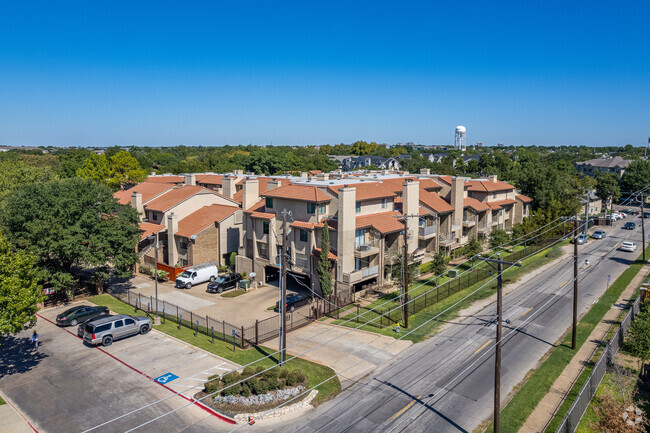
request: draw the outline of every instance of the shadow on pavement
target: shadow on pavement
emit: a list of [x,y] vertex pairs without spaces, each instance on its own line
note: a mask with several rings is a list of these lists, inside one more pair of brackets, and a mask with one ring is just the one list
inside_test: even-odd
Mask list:
[[109,282],[110,289],[111,293],[121,294],[126,293],[133,288],[132,282],[131,281],[133,277],[126,277],[122,278],[114,277]]
[[10,375],[27,372],[40,363],[47,355],[41,351],[37,350],[31,342],[31,338],[8,336],[0,340],[0,378]]

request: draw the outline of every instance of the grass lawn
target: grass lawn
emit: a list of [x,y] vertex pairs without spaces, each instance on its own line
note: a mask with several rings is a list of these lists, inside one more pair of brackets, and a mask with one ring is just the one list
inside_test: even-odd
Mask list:
[[[501,415],[501,432],[517,432],[531,413],[551,387],[553,383],[562,372],[582,345],[587,339],[595,327],[618,299],[620,295],[642,268],[642,264],[638,261],[626,269],[621,275],[606,291],[603,295],[582,318],[578,323],[577,332],[577,350],[571,350],[571,334],[567,333],[561,342],[541,365],[533,371],[528,380],[502,410]],[[487,431],[493,432],[491,424]],[[646,251],[650,252],[650,246]],[[586,378],[581,378],[584,382]]]
[[2,398],[1,396],[0,399],[0,406],[3,405],[7,404],[6,403]]
[[[473,302],[486,298],[496,292],[496,279],[468,298],[465,302],[459,304],[404,338],[417,343],[433,336],[445,322],[455,318],[461,310],[465,308]],[[522,267],[513,267],[506,270],[503,275],[505,285],[515,281],[525,274],[530,272],[561,256],[563,252],[561,249],[563,242],[522,261]],[[438,314],[465,297],[470,293],[485,284],[487,280],[483,280],[448,297],[444,298],[419,312],[410,316],[409,328],[413,329],[423,324]],[[382,313],[360,311],[358,316],[354,307],[350,307],[351,314],[344,315],[333,323],[340,324],[350,319],[355,319],[343,325],[356,328],[361,323],[377,318],[373,323],[380,324],[378,317]],[[372,309],[382,306],[380,311],[385,312],[402,304],[394,300],[400,294],[395,292],[381,298],[366,307]],[[393,326],[385,326],[381,329],[372,325],[363,325],[359,329],[394,337],[398,336]],[[434,288],[435,280],[416,289],[408,292],[412,298]],[[438,285],[447,279],[439,278]]]
[[225,292],[221,294],[221,297],[228,298],[233,298],[244,294],[248,292],[247,291],[242,289],[233,289],[235,290],[230,290]]
[[[175,322],[169,320],[164,324],[154,326],[155,329],[219,356],[243,366],[256,361],[255,366],[261,366],[267,368],[277,364],[277,358],[273,357],[262,359],[266,356],[272,354],[275,350],[262,346],[252,347],[244,350],[236,346],[233,351],[233,344],[216,339],[212,342],[212,338],[199,332],[195,338],[194,331],[182,325],[180,330]],[[308,376],[310,387],[335,374],[334,370],[326,366],[299,358],[295,358],[285,363],[290,370],[301,370]],[[97,305],[107,306],[111,311],[120,314],[146,314],[141,310],[135,313],[133,307],[107,294],[102,294],[90,298],[89,301]],[[340,391],[340,382],[336,376],[332,379],[316,388],[319,392],[313,404],[319,404],[335,396]]]

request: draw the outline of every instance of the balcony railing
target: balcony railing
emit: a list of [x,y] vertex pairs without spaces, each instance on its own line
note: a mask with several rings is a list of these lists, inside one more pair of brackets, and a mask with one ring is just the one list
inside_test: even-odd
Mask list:
[[429,226],[419,227],[419,236],[422,237],[427,237],[432,236],[436,234],[436,225],[431,225],[433,226]]
[[355,249],[355,257],[365,257],[379,253],[380,242],[379,239],[373,239],[369,241],[361,244],[356,244]]
[[362,269],[361,270],[361,274],[362,278],[365,278],[374,275],[378,274],[378,265],[376,265],[374,266]]

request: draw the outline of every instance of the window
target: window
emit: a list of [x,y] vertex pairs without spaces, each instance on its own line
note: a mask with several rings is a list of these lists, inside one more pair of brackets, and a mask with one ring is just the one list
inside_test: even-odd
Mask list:
[[496,199],[497,197],[497,193],[495,193],[497,192],[493,193],[493,199]]
[[188,247],[188,241],[186,240],[181,240],[180,243],[180,249],[187,249]]
[[273,198],[269,197],[267,197],[265,202],[265,206],[268,208],[273,208]]
[[188,260],[184,259],[182,259],[180,260],[181,266],[188,266]]
[[356,213],[360,213],[361,211],[361,203],[362,202],[358,201],[356,203]]
[[326,203],[322,203],[318,205],[320,206],[319,207],[318,212],[320,214],[325,214],[326,212]]
[[359,230],[356,230],[355,237],[355,247],[357,248],[365,244],[365,235],[366,231],[363,229]]
[[382,199],[382,203],[381,205],[382,209],[388,208],[387,207],[387,199],[385,198]]
[[94,333],[99,333],[107,331],[112,328],[110,323],[94,327]]
[[268,245],[264,243],[258,243],[258,252],[259,256],[263,258],[268,259]]
[[308,266],[308,262],[307,255],[305,254],[297,253],[296,256],[296,265],[301,268],[307,268]]
[[269,223],[268,221],[264,221],[263,224],[263,234],[269,234]]
[[313,214],[314,213],[315,213],[316,206],[315,203],[313,203],[309,202],[308,204],[307,202],[307,213]]
[[132,319],[125,319],[125,324],[128,325],[134,325],[135,321]]
[[307,230],[301,229],[300,230],[300,235],[299,237],[301,242],[308,242],[308,234]]
[[115,322],[114,323],[114,328],[120,328],[124,326],[124,324],[123,320],[119,320]]

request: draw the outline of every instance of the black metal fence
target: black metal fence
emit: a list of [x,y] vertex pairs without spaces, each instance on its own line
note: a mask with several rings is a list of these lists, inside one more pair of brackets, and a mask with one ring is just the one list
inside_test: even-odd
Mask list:
[[640,303],[641,297],[638,297],[622,321],[620,326],[607,343],[603,352],[596,362],[589,377],[581,389],[569,411],[556,431],[556,433],[573,433],[576,429],[582,418],[606,372],[614,357],[620,348],[626,334],[630,327],[633,320],[640,310]]

